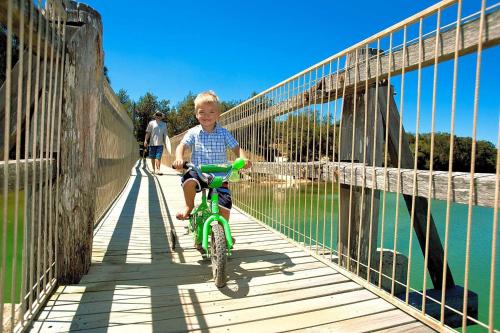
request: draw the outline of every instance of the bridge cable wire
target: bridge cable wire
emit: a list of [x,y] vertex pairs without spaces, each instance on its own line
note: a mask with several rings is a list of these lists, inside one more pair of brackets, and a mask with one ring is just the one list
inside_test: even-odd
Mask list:
[[445,229],[443,264],[442,285],[440,316],[441,325],[444,325],[445,315],[447,273],[448,263],[449,229],[451,205],[452,187],[453,158],[454,154],[454,142],[455,125],[456,103],[456,98],[458,74],[458,55],[460,36],[460,28],[462,5],[462,1],[459,0],[457,4],[456,35],[455,33],[455,46],[453,64],[452,102],[451,110],[450,133],[449,163],[448,168],[447,199],[446,206]]
[[[472,218],[474,183],[476,156],[476,148],[477,144],[476,140],[477,130],[477,120],[479,101],[480,80],[481,72],[482,48],[483,32],[484,28],[485,14],[486,0],[482,0],[481,5],[480,19],[478,37],[477,48],[476,74],[474,92],[474,104],[472,132],[471,163],[470,170],[469,193],[468,208],[467,225],[466,248],[464,287],[463,303],[462,332],[466,333],[467,329],[467,323],[468,319],[476,321],[467,315],[468,309],[468,299],[470,255],[470,250]],[[495,202],[495,206],[497,206],[498,202]]]

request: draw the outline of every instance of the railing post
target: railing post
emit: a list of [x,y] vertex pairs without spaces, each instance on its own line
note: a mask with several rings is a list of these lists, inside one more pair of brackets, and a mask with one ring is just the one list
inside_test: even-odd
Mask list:
[[91,261],[92,240],[95,217],[96,180],[97,160],[96,143],[100,108],[103,92],[103,72],[102,25],[100,16],[95,10],[81,3],[72,2],[70,7],[67,37],[67,52],[64,77],[64,102],[61,129],[61,149],[60,200],[58,210],[59,216],[58,231],[59,239],[57,253],[58,278],[60,283],[75,283],[88,271]]

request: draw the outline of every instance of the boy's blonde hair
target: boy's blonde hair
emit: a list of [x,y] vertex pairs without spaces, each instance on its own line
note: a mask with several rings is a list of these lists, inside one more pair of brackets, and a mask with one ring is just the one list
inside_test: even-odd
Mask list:
[[194,101],[195,109],[195,111],[197,111],[200,105],[204,103],[213,103],[217,105],[218,108],[219,106],[219,99],[215,92],[211,90],[203,92],[202,92],[198,94]]

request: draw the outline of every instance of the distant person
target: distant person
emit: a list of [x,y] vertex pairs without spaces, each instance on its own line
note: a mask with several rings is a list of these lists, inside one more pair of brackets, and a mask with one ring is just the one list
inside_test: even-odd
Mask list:
[[[227,164],[227,149],[231,149],[237,157],[245,159],[245,168],[249,168],[251,164],[237,142],[228,130],[220,126],[217,122],[221,114],[220,109],[219,99],[213,91],[209,91],[198,94],[194,101],[196,117],[200,124],[188,130],[178,146],[175,153],[176,157],[172,167],[179,169],[182,168],[184,162],[183,157],[185,149],[188,148],[192,151],[191,162],[196,165],[213,164]],[[176,214],[177,219],[188,219],[190,214],[193,209],[196,192],[201,192],[203,189],[208,187],[192,169],[184,174],[181,181],[183,188],[185,200],[185,205],[184,209]],[[220,213],[229,222],[230,210],[232,206],[231,194],[227,183],[217,189],[219,195]]]
[[161,161],[164,146],[168,140],[167,129],[166,123],[162,121],[163,115],[159,110],[154,113],[154,119],[150,121],[147,127],[146,132],[144,143],[144,147],[148,147],[148,156],[151,160],[153,174],[162,175],[160,171]]

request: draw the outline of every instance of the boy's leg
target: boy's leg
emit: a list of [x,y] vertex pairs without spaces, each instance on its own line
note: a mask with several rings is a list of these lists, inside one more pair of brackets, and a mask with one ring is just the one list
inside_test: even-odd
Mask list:
[[223,217],[229,222],[230,214],[230,210],[229,210],[224,207],[220,205],[219,204],[220,213],[222,216]]
[[181,211],[176,214],[176,218],[179,219],[188,219],[190,214],[194,207],[194,201],[196,193],[197,182],[193,179],[187,179],[184,183],[183,185],[183,189],[185,201],[185,208]]
[[[217,191],[219,195],[219,211],[220,215],[226,219],[229,223],[231,209],[232,207],[232,202],[231,193],[229,189],[225,188],[221,188],[217,190]],[[232,241],[233,239],[233,244],[235,243],[235,239],[233,236]]]

